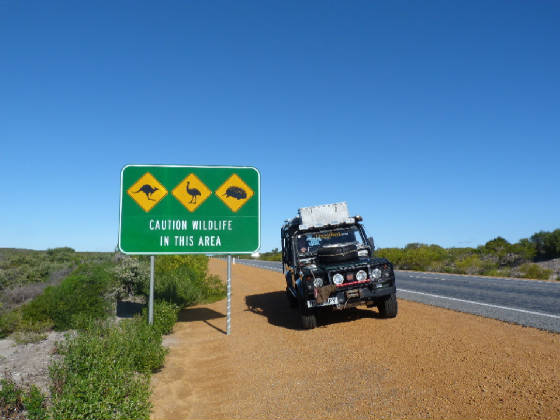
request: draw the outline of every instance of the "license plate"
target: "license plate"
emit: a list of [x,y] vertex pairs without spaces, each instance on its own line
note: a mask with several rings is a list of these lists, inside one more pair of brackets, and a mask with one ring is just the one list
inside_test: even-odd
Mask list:
[[311,300],[307,301],[307,304],[308,308],[319,306],[323,306],[334,305],[338,304],[338,299],[335,295],[335,297],[329,297],[327,301],[321,304],[317,304],[316,300]]

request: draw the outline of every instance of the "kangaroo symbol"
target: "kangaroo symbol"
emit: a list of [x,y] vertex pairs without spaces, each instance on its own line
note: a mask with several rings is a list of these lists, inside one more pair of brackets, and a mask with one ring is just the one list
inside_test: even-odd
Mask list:
[[187,183],[186,189],[188,194],[192,196],[191,201],[188,203],[192,204],[196,204],[196,198],[197,196],[201,196],[201,192],[198,189],[194,188],[191,189],[189,188],[190,182],[189,180]]
[[155,188],[151,186],[148,184],[144,184],[139,190],[134,193],[137,193],[142,192],[146,194],[148,200],[155,201],[157,201],[152,199],[151,200],[150,195],[151,195],[159,189],[156,186]]

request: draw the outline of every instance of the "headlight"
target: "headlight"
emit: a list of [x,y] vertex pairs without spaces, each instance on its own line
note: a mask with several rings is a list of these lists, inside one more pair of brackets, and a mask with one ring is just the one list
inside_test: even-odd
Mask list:
[[381,271],[379,268],[374,268],[371,273],[374,280],[379,280],[381,277],[382,272]]
[[322,287],[323,285],[323,279],[319,277],[316,277],[313,283],[316,288]]
[[333,282],[337,285],[339,285],[343,283],[344,279],[344,277],[339,273],[338,273],[333,276]]
[[363,270],[359,270],[356,275],[357,282],[358,281],[362,281],[366,280],[367,276],[366,272]]

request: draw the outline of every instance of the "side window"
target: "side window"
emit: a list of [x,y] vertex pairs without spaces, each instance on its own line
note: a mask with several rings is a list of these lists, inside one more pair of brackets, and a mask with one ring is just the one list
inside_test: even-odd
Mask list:
[[306,235],[299,235],[297,239],[297,251],[302,253],[307,251],[308,245]]
[[286,264],[293,266],[292,259],[292,241],[290,237],[286,237],[285,241],[286,247]]

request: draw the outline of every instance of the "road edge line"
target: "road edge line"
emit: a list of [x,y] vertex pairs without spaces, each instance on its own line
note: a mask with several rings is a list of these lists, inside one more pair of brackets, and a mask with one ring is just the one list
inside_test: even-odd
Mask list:
[[408,293],[417,294],[443,299],[478,305],[513,311],[518,312],[534,315],[560,319],[560,315],[549,314],[545,313],[526,310],[498,305],[489,304],[480,302],[473,301],[456,298],[439,295],[422,292],[413,291],[405,289],[397,288],[397,292],[402,291]]

